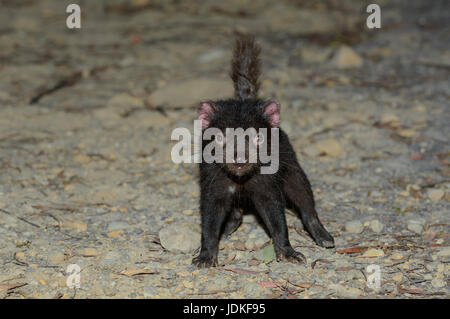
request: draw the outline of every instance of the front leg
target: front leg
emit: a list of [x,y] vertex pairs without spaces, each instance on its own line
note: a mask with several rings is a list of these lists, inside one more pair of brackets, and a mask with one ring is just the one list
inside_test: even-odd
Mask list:
[[202,191],[200,208],[201,212],[202,233],[201,240],[201,248],[199,256],[193,259],[193,264],[201,268],[205,268],[218,265],[218,249],[220,233],[223,223],[228,213],[231,209],[232,199],[229,197],[223,196],[222,191],[213,189]]
[[255,207],[265,224],[273,240],[275,252],[277,257],[277,261],[287,261],[297,263],[306,263],[306,258],[301,254],[293,249],[290,243],[288,235],[288,230],[284,213],[285,207],[285,201],[283,195],[279,192],[278,188],[274,189],[271,189],[267,187],[262,187],[259,191],[255,191],[252,195],[253,202]]

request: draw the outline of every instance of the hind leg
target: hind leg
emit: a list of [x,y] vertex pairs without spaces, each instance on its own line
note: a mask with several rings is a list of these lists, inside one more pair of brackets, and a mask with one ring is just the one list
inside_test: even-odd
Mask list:
[[276,256],[278,261],[287,261],[295,263],[302,263],[306,262],[306,258],[301,253],[294,250],[290,243],[288,236],[288,230],[284,213],[285,206],[285,202],[282,194],[276,189],[269,189],[265,192],[258,192],[253,194],[254,205],[258,213],[261,217],[267,228],[273,240]]
[[234,208],[225,224],[224,231],[223,229],[223,234],[226,238],[227,237],[237,230],[237,228],[241,225],[242,221],[243,215],[242,211],[238,208]]
[[288,172],[284,189],[286,195],[295,208],[300,214],[301,218],[306,229],[318,245],[322,247],[330,248],[334,247],[334,239],[323,226],[319,219],[315,208],[315,204],[312,190],[309,182],[303,170],[299,166],[294,168],[290,168]]

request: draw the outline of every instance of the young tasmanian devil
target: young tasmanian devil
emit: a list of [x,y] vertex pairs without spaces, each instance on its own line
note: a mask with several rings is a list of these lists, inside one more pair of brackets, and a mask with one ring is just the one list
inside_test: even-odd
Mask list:
[[[259,55],[260,49],[251,36],[241,36],[236,41],[232,63],[231,76],[234,83],[235,98],[227,100],[201,102],[199,110],[199,119],[204,133],[208,128],[216,128],[223,132],[215,134],[212,142],[225,149],[223,157],[230,156],[231,161],[208,163],[204,161],[200,164],[200,183],[201,193],[200,206],[202,227],[201,250],[198,256],[193,259],[193,264],[202,267],[218,266],[218,245],[221,234],[228,235],[235,231],[241,223],[243,211],[252,210],[259,214],[273,240],[277,261],[286,260],[292,262],[304,262],[306,257],[293,249],[289,241],[288,232],[284,211],[287,206],[298,211],[305,227],[317,244],[323,247],[334,247],[334,240],[321,223],[316,212],[312,189],[304,172],[298,163],[295,153],[286,134],[280,128],[275,142],[273,128],[278,128],[280,120],[280,107],[277,102],[258,99],[257,94],[259,86],[260,64]],[[249,153],[249,146],[273,145],[276,141],[278,146],[275,152],[278,157],[279,166],[275,173],[263,174],[261,170],[266,164],[258,159],[253,161]],[[251,128],[258,130],[265,128],[265,133],[259,133],[253,138],[245,138],[245,151],[239,151],[234,145],[229,149],[224,146],[231,141],[225,133],[227,128],[240,128],[244,130]]]

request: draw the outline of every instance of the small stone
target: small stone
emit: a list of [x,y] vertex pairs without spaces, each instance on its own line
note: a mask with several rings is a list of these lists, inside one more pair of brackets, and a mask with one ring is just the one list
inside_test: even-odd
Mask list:
[[206,52],[203,54],[199,56],[198,61],[201,63],[208,63],[214,60],[216,60],[220,59],[226,55],[226,53],[224,50],[220,49],[213,49],[213,50]]
[[399,273],[395,273],[397,274],[393,276],[392,279],[393,280],[397,282],[401,282],[403,278],[403,276],[401,272],[397,272]]
[[82,221],[65,221],[64,220],[63,225],[76,231],[79,232],[87,231],[87,223]]
[[408,220],[407,229],[415,233],[419,233],[419,234],[423,232],[423,226],[425,222],[423,219],[416,219],[412,220]]
[[395,253],[389,257],[395,260],[399,260],[404,258],[404,256],[400,253]]
[[362,255],[365,257],[371,258],[378,257],[383,257],[385,255],[383,250],[381,249],[377,249],[371,248],[373,249],[369,249]]
[[384,226],[382,223],[377,220],[372,220],[371,222],[370,220],[369,228],[370,226],[371,230],[375,232],[375,233],[379,233],[383,230]]
[[417,132],[411,129],[399,129],[398,131],[397,129],[397,134],[401,136],[406,138],[414,136],[416,133]]
[[333,139],[326,139],[318,142],[314,144],[315,147],[320,153],[328,155],[333,157],[337,157],[341,155],[343,151],[341,145],[337,140]]
[[336,52],[333,57],[331,61],[332,64],[341,69],[348,68],[358,68],[362,66],[363,62],[362,58],[351,48],[347,46],[341,46]]
[[429,189],[427,193],[428,198],[433,201],[437,201],[441,200],[444,196],[445,194],[443,190],[437,189]]
[[188,210],[183,210],[183,212],[182,213],[189,216],[193,214],[193,211],[190,209],[186,209]]
[[160,241],[162,246],[166,249],[173,252],[177,252],[188,253],[192,252],[198,248],[200,244],[200,233],[198,229],[198,225],[189,223],[175,223],[165,227],[160,230],[159,235]]
[[123,234],[124,232],[124,230],[117,230],[110,232],[106,235],[111,238],[115,238]]
[[191,288],[191,290],[194,286],[193,282],[185,280],[182,280],[182,283],[185,288]]
[[446,282],[441,278],[434,278],[433,280],[432,278],[431,285],[435,288],[441,288],[446,286]]
[[390,123],[391,126],[398,126],[399,122],[399,118],[394,114],[390,113],[385,113],[387,114],[383,114],[381,118],[381,123]]
[[363,227],[364,228],[362,223],[358,221],[350,221],[345,224],[345,228],[347,232],[352,233],[360,233],[363,231]]

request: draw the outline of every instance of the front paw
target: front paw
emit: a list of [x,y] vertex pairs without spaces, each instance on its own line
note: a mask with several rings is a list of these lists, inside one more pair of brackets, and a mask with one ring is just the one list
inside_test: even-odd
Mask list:
[[217,256],[208,255],[204,255],[200,254],[197,258],[196,256],[192,261],[192,264],[197,266],[198,268],[202,268],[217,267],[218,265],[218,260]]
[[285,261],[293,263],[301,264],[305,264],[306,262],[306,257],[302,254],[301,253],[296,251],[291,247],[287,249],[279,249],[276,253],[277,257],[277,261]]
[[316,243],[320,246],[326,248],[333,248],[335,247],[334,240],[332,239],[330,240],[318,240]]
[[325,248],[334,248],[335,246],[333,237],[327,232],[325,231],[324,233],[319,236],[316,236],[315,241],[317,244],[318,245]]

